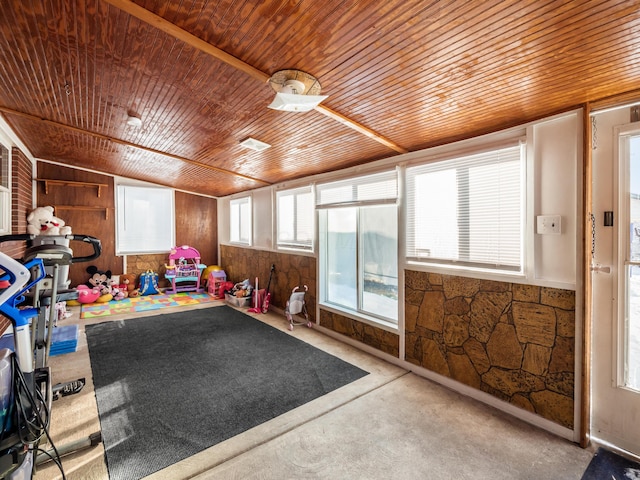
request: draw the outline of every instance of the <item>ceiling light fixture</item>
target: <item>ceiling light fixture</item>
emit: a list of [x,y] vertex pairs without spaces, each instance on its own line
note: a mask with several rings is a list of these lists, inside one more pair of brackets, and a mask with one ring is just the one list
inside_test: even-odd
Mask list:
[[135,115],[131,114],[129,114],[126,121],[127,125],[135,127],[140,127],[142,126],[142,122],[141,118]]
[[270,85],[276,93],[274,100],[268,107],[276,110],[292,112],[304,112],[312,110],[324,100],[328,97],[325,95],[319,95],[321,88],[320,84],[316,78],[309,74],[298,70],[281,70],[272,75],[268,81]]
[[240,142],[241,146],[257,151],[262,151],[266,149],[270,148],[271,145],[261,141],[260,141],[250,137]]

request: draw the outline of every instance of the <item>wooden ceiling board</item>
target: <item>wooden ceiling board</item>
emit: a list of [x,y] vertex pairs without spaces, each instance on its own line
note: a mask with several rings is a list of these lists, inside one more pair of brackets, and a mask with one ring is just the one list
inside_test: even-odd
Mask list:
[[[375,130],[386,133],[392,130],[385,125],[375,123],[376,115],[393,124],[394,129],[403,127],[402,120],[408,125],[426,122],[413,122],[410,116],[412,112],[406,104],[411,102],[415,111],[423,117],[428,110],[426,103],[420,106],[420,102],[426,102],[432,93],[426,91],[424,96],[418,91],[411,90],[414,86],[423,83],[420,77],[404,66],[404,64],[411,64],[411,57],[405,62],[386,65],[388,71],[379,74],[380,81],[373,80],[368,83],[368,91],[363,91],[359,84],[348,90],[351,94],[352,100],[341,104],[342,108],[357,119],[366,118]],[[373,97],[367,94],[374,89],[378,90],[377,100],[368,102],[362,102],[360,97]],[[390,78],[393,72],[399,72],[395,77],[395,82],[387,81],[384,87],[380,84],[385,76]],[[390,114],[388,108],[384,108],[385,104],[392,105],[394,111],[402,112],[402,116]],[[366,84],[366,74],[371,78],[371,68],[362,75],[362,84]],[[381,55],[375,54],[378,59],[378,65],[384,65],[385,60]],[[450,71],[442,74],[443,80],[452,78]],[[425,70],[419,62],[412,62],[420,70]],[[408,50],[403,50],[403,59],[409,55]],[[404,144],[403,140],[393,137],[399,143]],[[414,41],[410,40],[407,45],[408,48]],[[349,108],[351,103],[355,104],[353,108]],[[404,43],[398,46],[404,49]],[[346,75],[347,79],[355,77]],[[367,58],[374,55],[368,53]],[[356,76],[356,80],[360,82],[360,78]],[[396,56],[390,58],[395,61]],[[400,39],[406,37],[401,35]]]
[[[287,43],[293,34],[297,24],[304,25],[306,19],[316,19],[327,11],[327,4],[322,2],[258,2],[236,1],[229,4],[225,2],[217,7],[215,17],[198,25],[193,24],[189,25],[182,21],[175,22],[176,24],[261,70],[268,70],[267,66],[274,61],[279,53],[287,53],[290,49]],[[208,5],[218,3],[209,0]]]
[[[403,149],[414,150],[505,128],[637,88],[640,70],[640,9],[635,1],[595,0],[587,2],[552,0],[423,1],[329,0],[319,2],[296,0],[183,0],[179,2],[156,0],[8,0],[0,17],[0,111],[36,157],[123,176],[153,181],[188,191],[218,196],[390,157]],[[275,94],[265,80],[278,70],[296,68],[317,76],[328,99],[318,111],[301,114],[274,111],[266,108]],[[243,150],[238,144],[249,136],[273,145],[262,153]],[[144,125],[138,128],[125,124],[128,113],[141,116]]]
[[[147,181],[213,196],[218,191],[234,192],[236,188],[250,189],[265,186],[266,182],[239,177],[220,168],[199,165],[191,160],[185,160],[130,146],[105,137],[87,135],[78,130],[71,130],[66,127],[47,124],[37,119],[3,113],[7,119],[16,126],[17,132],[41,139],[40,148],[32,152],[36,157],[63,163],[67,165],[139,180]],[[194,185],[198,186],[198,190],[189,190]]]
[[[388,86],[391,95],[383,97],[383,101],[396,101],[402,99],[407,103],[416,101],[410,94],[417,93],[418,98],[431,98],[434,103],[446,95],[448,90],[473,74],[481,81],[484,73],[478,69],[482,67],[480,55],[475,53],[476,46],[472,52],[465,45],[455,44],[450,51],[441,44],[439,51],[444,51],[446,55],[430,55],[429,62],[430,70],[419,76],[413,75],[412,70],[403,70],[404,65],[391,64],[387,66],[387,71],[382,73],[382,76],[391,75],[393,71],[405,72],[405,80],[395,86]],[[425,51],[413,52],[404,50],[403,59],[405,64],[418,65],[420,70],[428,70],[421,67],[420,62],[411,55],[424,55]],[[480,32],[477,39],[471,35],[471,28],[466,34],[475,45],[482,45],[481,40],[486,32]],[[368,95],[372,89],[379,88],[371,83],[368,91],[363,91],[363,95]],[[492,64],[484,70],[489,73],[497,71]],[[445,64],[436,64],[436,58],[442,58]],[[505,53],[501,58],[510,59],[509,54]],[[349,108],[347,103],[343,108]],[[391,57],[392,61],[397,57]],[[492,50],[484,49],[491,52]]]
[[[222,151],[206,153],[216,160],[216,164],[225,168],[249,175],[258,172],[261,179],[271,183],[283,181],[337,168],[341,165],[350,166],[361,162],[363,153],[369,158],[383,158],[391,155],[389,149],[364,136],[354,134],[353,131],[315,112],[305,114],[312,118],[312,122],[299,122],[300,115],[295,113],[277,112],[270,111],[274,119],[265,122],[274,126],[268,131],[263,129],[264,123],[252,124],[255,128],[243,129],[244,134],[235,145],[230,145]],[[259,152],[255,152],[239,147],[238,142],[250,136],[271,145],[269,149]]]
[[[442,79],[442,85],[455,85],[455,87],[450,87],[449,93],[449,97],[472,98],[473,91],[480,89],[485,89],[485,91],[492,91],[492,85],[500,85],[499,78],[494,78],[498,75],[502,75],[502,71],[495,69],[497,73],[493,73],[493,78],[490,76],[483,80],[484,77],[475,78],[473,77],[468,81],[465,82],[461,74],[459,81],[453,82],[452,79]],[[404,93],[400,93],[395,97],[385,97],[384,100],[397,105],[399,109],[406,113],[405,105],[412,101],[411,95]],[[526,98],[526,89],[531,87],[526,84],[527,80],[526,76],[531,76],[529,69],[523,69],[520,74],[523,78],[523,92],[518,92],[512,96],[519,98]],[[509,80],[511,90],[518,85],[517,71],[511,72],[507,71],[505,75]],[[427,90],[434,83],[427,82],[423,82],[426,87],[424,92],[419,92],[417,96],[421,98],[429,98],[429,92]],[[572,84],[575,89],[575,76],[572,71],[564,75],[565,81]],[[574,97],[568,105],[575,105],[582,102],[584,98]],[[495,92],[503,100],[512,100],[503,95],[504,89],[501,88]],[[381,131],[387,131],[386,127],[374,123],[374,127]],[[558,82],[559,75],[555,72],[549,76],[556,82]],[[547,113],[552,111],[557,108],[555,103],[550,103],[554,106],[545,110]],[[494,115],[497,108],[492,100],[493,109],[489,115]],[[510,54],[506,53],[500,58],[510,58]],[[432,103],[437,104],[437,99],[432,95]],[[456,90],[459,90],[463,88],[467,90],[458,94]],[[554,91],[553,84],[546,91]],[[402,144],[404,138],[395,138]],[[369,118],[376,118],[373,112]],[[573,61],[577,63],[580,62],[579,58]],[[532,106],[540,102],[531,102]],[[444,116],[445,122],[450,117]],[[415,132],[411,132],[411,136],[415,136]],[[468,115],[471,117],[476,118],[476,115]],[[557,51],[557,43],[554,43]],[[434,113],[444,113],[444,111]],[[403,87],[402,92],[406,91]],[[345,109],[349,108],[345,105]],[[445,93],[440,94],[445,96]],[[404,98],[400,97],[402,94]],[[562,60],[557,61],[562,62]]]
[[[372,12],[354,12],[353,16],[341,15],[330,31],[331,35],[321,44],[316,44],[300,52],[292,61],[296,62],[303,61],[311,51],[317,63],[315,69],[327,85],[349,86],[351,82],[358,83],[364,79],[370,81],[375,79],[373,72],[377,72],[384,64],[385,57],[395,55],[400,51],[404,54],[401,43],[411,47],[415,41],[397,33],[408,30],[408,26],[414,24],[416,19],[432,8],[430,3],[418,0],[404,3],[401,9],[392,3],[381,4]],[[421,28],[412,30],[412,34],[423,41],[425,33],[424,24]],[[357,75],[357,69],[368,63],[371,70],[362,75]],[[401,76],[402,72],[395,72]]]
[[[476,47],[484,45],[483,39],[488,36],[487,32],[481,31],[472,36],[472,31],[470,27],[466,32],[466,36],[473,45],[473,49],[459,42],[447,45],[443,42],[439,44],[437,53],[429,56],[429,70],[427,74],[440,77],[446,74],[456,80],[463,77],[469,68],[460,68],[460,65],[466,67],[470,57],[475,64],[480,62],[481,58],[477,51],[482,51],[490,53],[496,53],[495,43],[481,50]],[[405,64],[414,65],[418,65],[421,70],[427,70],[421,67],[416,57],[424,56],[425,52],[420,50],[418,46],[417,52],[404,50],[402,58]],[[422,83],[426,81],[433,81],[432,77],[423,75],[417,78]],[[504,44],[506,45],[522,43],[513,39],[514,37]],[[511,62],[510,54],[506,52],[501,58]],[[388,69],[392,72],[395,70],[400,71],[397,65],[391,65]],[[451,67],[458,67],[458,70],[451,75]],[[413,79],[412,75],[407,75],[407,80]],[[436,63],[436,58],[440,63],[440,64]],[[397,58],[392,56],[391,60]],[[449,79],[442,79],[446,81]]]

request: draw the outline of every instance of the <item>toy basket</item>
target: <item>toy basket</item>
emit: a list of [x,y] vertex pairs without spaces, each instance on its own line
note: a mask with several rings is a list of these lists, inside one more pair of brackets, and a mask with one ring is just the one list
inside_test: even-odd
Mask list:
[[245,308],[250,306],[252,297],[250,296],[242,297],[238,297],[229,294],[225,294],[225,299],[227,303],[235,307]]

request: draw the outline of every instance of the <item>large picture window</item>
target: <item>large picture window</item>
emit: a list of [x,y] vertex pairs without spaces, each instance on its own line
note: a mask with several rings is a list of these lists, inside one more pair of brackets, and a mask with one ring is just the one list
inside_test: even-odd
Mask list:
[[243,197],[230,200],[230,242],[246,245],[251,245],[252,237],[252,214],[251,197]]
[[164,188],[117,185],[116,207],[117,217],[117,254],[135,254],[168,252],[175,244],[175,231],[174,198],[173,190]]
[[277,244],[278,248],[300,249],[305,250],[312,250],[313,246],[314,230],[314,207],[311,186],[297,189],[279,191],[276,193],[277,213]]
[[317,207],[319,211],[321,300],[323,304],[360,314],[371,320],[397,324],[398,314],[398,268],[397,263],[398,251],[397,228],[397,176],[396,171],[373,175],[317,186]]
[[519,145],[508,147],[469,156],[407,168],[407,258],[411,261],[489,269],[510,272],[523,272],[524,194],[525,189],[523,148]]

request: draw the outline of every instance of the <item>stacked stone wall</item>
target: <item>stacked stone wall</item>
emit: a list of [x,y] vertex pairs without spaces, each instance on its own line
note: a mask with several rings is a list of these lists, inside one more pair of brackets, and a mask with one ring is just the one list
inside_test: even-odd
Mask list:
[[405,360],[488,393],[568,428],[573,428],[574,401],[575,291],[475,279],[421,272],[405,271]]
[[[163,254],[127,255],[127,274],[136,274],[136,281],[139,285],[140,274],[141,274],[150,270],[154,272],[158,273],[158,285],[163,288],[170,287],[170,282],[164,277],[166,270],[165,266],[168,262],[168,252]],[[113,274],[122,273],[113,271]]]
[[398,358],[399,356],[399,335],[347,317],[336,313],[320,309],[320,325],[355,340]]

